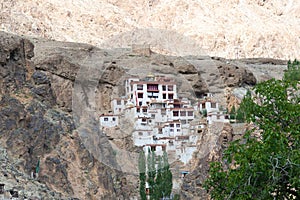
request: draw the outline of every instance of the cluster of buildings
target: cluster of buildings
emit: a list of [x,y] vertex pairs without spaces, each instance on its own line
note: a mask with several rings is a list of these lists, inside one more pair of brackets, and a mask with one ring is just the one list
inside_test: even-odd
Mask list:
[[[132,137],[135,145],[143,147],[146,154],[149,148],[158,155],[162,155],[164,150],[170,155],[186,164],[192,157],[193,152],[196,150],[196,144],[199,137],[207,125],[211,124],[215,121],[221,121],[226,122],[227,115],[219,111],[218,104],[211,100],[211,95],[209,95],[199,102],[193,105],[188,98],[178,97],[176,83],[173,79],[163,76],[157,76],[149,75],[142,79],[135,77],[131,77],[125,80],[125,96],[119,98],[115,98],[111,100],[112,113],[100,116],[100,124],[101,128],[112,128],[118,126],[122,118],[130,120],[133,127]],[[205,110],[208,118],[201,118],[199,114]]]

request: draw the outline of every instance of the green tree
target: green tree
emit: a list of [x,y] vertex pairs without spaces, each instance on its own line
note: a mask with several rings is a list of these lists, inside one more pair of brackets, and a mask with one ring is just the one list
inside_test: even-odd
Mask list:
[[156,196],[157,196],[156,193],[155,186],[156,170],[155,166],[156,162],[156,156],[154,151],[150,151],[150,148],[149,150],[147,160],[148,180],[147,178],[148,181],[150,193],[150,200],[155,200]]
[[140,194],[141,200],[146,200],[146,188],[145,190],[146,182],[146,165],[145,154],[143,150],[142,150],[139,155],[139,171],[140,187]]
[[171,195],[172,191],[172,186],[173,188],[172,181],[172,173],[171,173],[169,164],[168,160],[168,156],[166,152],[164,152],[163,155],[163,169],[162,173],[163,181],[163,193],[164,197],[169,197]]
[[[144,194],[145,189],[145,185],[146,181],[148,182],[150,191],[150,199],[156,200],[165,197],[170,197],[172,190],[172,174],[170,170],[168,160],[168,156],[166,152],[164,152],[163,156],[156,156],[154,151],[150,151],[150,149],[149,148],[147,159],[147,169],[144,163],[146,163],[145,158],[145,154],[141,153],[139,157],[140,180],[140,194],[141,198],[147,197],[146,196],[145,192]],[[144,174],[143,173],[144,168],[146,170]]]
[[284,74],[284,78],[285,80],[296,81],[300,81],[300,63],[299,61],[295,59],[292,63],[290,60],[288,62],[287,69]]
[[255,96],[247,94],[243,101],[242,105],[245,112],[245,117],[248,122],[252,122],[255,127],[246,133],[243,139],[233,142],[224,153],[223,162],[213,162],[210,167],[209,176],[205,183],[205,187],[209,192],[213,199],[300,199],[300,113],[299,84],[285,80],[283,81],[274,79],[258,84],[254,89]]

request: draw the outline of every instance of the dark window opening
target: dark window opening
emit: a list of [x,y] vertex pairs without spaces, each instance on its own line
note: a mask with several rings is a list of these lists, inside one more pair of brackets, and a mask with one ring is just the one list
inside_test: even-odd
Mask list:
[[168,85],[168,91],[173,91],[173,85]]
[[173,116],[179,116],[179,111],[173,111]]
[[143,98],[143,93],[138,93],[138,98]]
[[158,85],[156,84],[148,84],[147,86],[147,90],[153,90],[157,91],[158,89]]

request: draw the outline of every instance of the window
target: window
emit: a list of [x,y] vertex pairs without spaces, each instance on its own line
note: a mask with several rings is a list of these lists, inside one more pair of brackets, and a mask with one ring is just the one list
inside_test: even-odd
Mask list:
[[177,117],[178,115],[179,117],[179,111],[173,111],[173,116]]
[[177,128],[177,132],[180,132],[182,130],[178,129]]
[[121,100],[117,100],[117,105],[121,105]]
[[137,85],[137,90],[143,90],[143,85]]
[[116,121],[116,118],[114,117],[111,119],[114,121]]
[[145,109],[142,109],[142,112],[147,113],[147,109],[143,108]]
[[182,124],[186,124],[187,123],[186,120],[181,120],[181,121]]
[[220,119],[220,115],[217,115],[217,119]]
[[151,118],[155,118],[155,114],[151,114]]
[[174,124],[170,124],[170,127],[174,127]]
[[108,118],[106,117],[105,116],[104,121],[108,121]]
[[176,127],[179,128],[180,128],[180,124],[176,124]]
[[146,122],[146,118],[142,118],[142,122]]
[[168,91],[173,91],[173,85],[168,85]]
[[180,108],[180,104],[174,104],[174,108]]
[[193,116],[193,111],[188,111],[188,116]]
[[216,103],[211,103],[211,108],[216,108]]
[[180,114],[180,116],[186,116],[186,111],[181,111]]
[[139,104],[139,106],[142,106],[142,101],[140,101]]
[[163,95],[163,99],[166,99],[166,94],[164,93]]
[[137,108],[137,112],[139,113],[140,112],[140,108]]
[[156,84],[148,84],[147,86],[147,90],[158,90],[158,85]]
[[162,90],[165,91],[166,91],[166,85],[162,85]]
[[138,98],[143,98],[143,93],[138,93]]
[[174,132],[174,129],[170,129],[170,132]]
[[163,132],[162,133],[162,128],[159,128],[158,130],[158,134],[162,134]]
[[137,133],[140,135],[138,136],[143,136],[143,133],[141,132]]
[[156,151],[156,146],[151,146],[151,151]]
[[205,105],[207,104],[203,103],[202,104],[202,109],[205,109],[207,107]]
[[174,97],[174,95],[172,94],[168,94],[168,99],[173,99]]

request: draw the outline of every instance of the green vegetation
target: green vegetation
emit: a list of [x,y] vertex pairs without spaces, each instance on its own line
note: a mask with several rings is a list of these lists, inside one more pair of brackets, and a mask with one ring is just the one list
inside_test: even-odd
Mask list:
[[146,182],[146,164],[145,155],[144,151],[141,151],[139,155],[139,171],[140,187],[140,194],[141,200],[146,200],[146,190],[145,186]]
[[[147,181],[149,185],[149,191],[150,199],[152,200],[156,200],[164,197],[168,197],[171,195],[172,189],[172,174],[170,170],[168,161],[168,157],[166,152],[164,152],[163,156],[156,156],[154,151],[149,151],[148,155],[146,159],[144,152],[141,152],[139,158],[140,183],[140,195],[142,200],[146,199],[146,190],[145,186]],[[147,171],[146,168],[146,160],[147,160]],[[147,173],[147,178],[146,176]]]
[[205,187],[208,191],[213,199],[296,199],[300,199],[300,110],[299,83],[288,81],[296,79],[288,73],[283,81],[274,79],[258,84],[254,89],[254,94],[252,97],[249,92],[245,97],[240,107],[247,122],[251,122],[254,126],[252,130],[247,132],[243,138],[230,144],[228,148],[224,152],[223,162],[213,162],[210,167],[209,176],[205,183]]
[[288,68],[285,72],[284,77],[285,80],[296,81],[300,81],[300,63],[299,61],[295,59],[292,63],[289,59],[287,67]]

